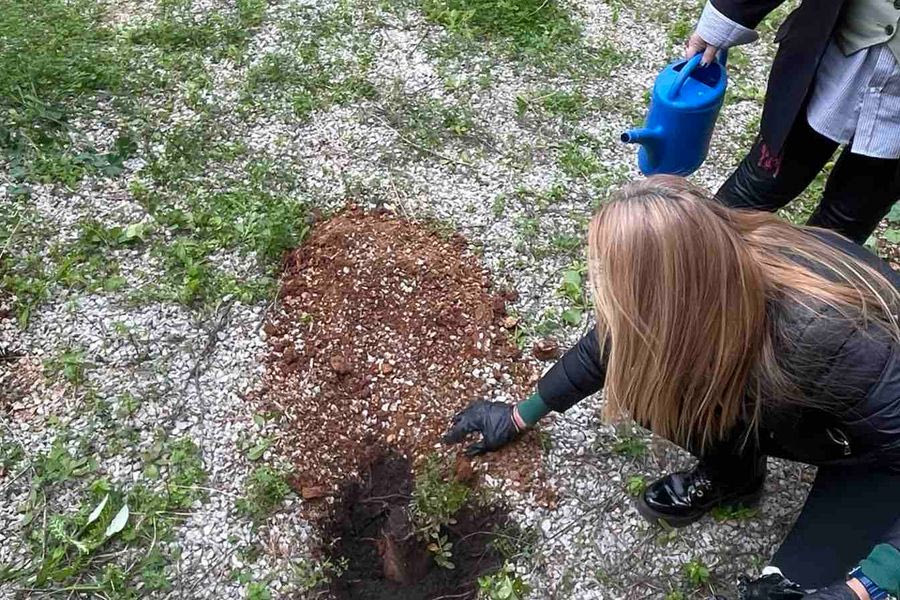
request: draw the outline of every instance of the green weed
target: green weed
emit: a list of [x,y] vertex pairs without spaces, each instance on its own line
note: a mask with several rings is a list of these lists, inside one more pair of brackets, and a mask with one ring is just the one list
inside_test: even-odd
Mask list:
[[63,351],[57,356],[47,361],[46,365],[46,372],[51,377],[59,375],[69,383],[76,386],[84,382],[85,378],[86,359],[84,351],[76,348],[72,348]]
[[184,512],[201,494],[196,485],[206,479],[197,448],[188,440],[173,441],[168,452],[169,477],[163,482],[165,493],[157,493],[139,483],[127,491],[103,478],[95,479],[81,494],[81,500],[76,510],[63,512],[54,510],[58,493],[70,494],[73,483],[85,478],[98,469],[96,456],[89,453],[90,440],[76,440],[64,431],[58,436],[49,450],[33,456],[31,491],[23,507],[22,530],[31,555],[25,562],[6,570],[5,578],[37,591],[58,591],[75,592],[101,597],[136,598],[138,584],[146,591],[167,590],[172,587],[165,573],[176,549],[160,543],[171,540],[174,529],[183,517]]
[[478,599],[483,600],[524,600],[531,590],[516,573],[510,565],[505,567],[493,573],[478,578]]
[[694,586],[700,586],[708,583],[710,576],[709,568],[699,559],[693,559],[683,565],[683,569],[687,582]]
[[634,459],[644,456],[648,451],[648,447],[647,440],[634,431],[620,432],[620,437],[612,446],[613,451],[618,454]]
[[252,518],[255,523],[259,524],[263,522],[274,512],[278,509],[291,491],[285,479],[284,473],[269,466],[261,466],[254,470],[248,477],[245,487],[245,493],[243,497],[237,500],[236,506],[238,510]]
[[757,516],[758,512],[755,508],[740,506],[730,506],[720,505],[713,508],[710,514],[715,520],[720,522],[729,521],[744,521],[749,520]]
[[445,468],[436,456],[430,456],[417,477],[411,504],[411,515],[419,537],[429,543],[428,548],[432,553],[437,564],[446,568],[453,568],[451,544],[442,530],[446,525],[454,523],[454,516],[466,503],[469,498],[471,490],[463,484],[444,477]]
[[590,100],[579,90],[572,92],[561,90],[538,90],[529,94],[516,96],[516,112],[520,118],[529,112],[542,112],[552,116],[561,117],[573,120],[579,119],[587,113],[590,107]]
[[645,478],[639,475],[635,475],[628,478],[626,482],[626,490],[629,495],[635,497],[640,496],[647,489],[647,483]]
[[587,299],[584,287],[587,268],[586,264],[582,262],[576,262],[563,272],[562,282],[558,290],[560,294],[568,300],[571,306],[563,311],[561,318],[563,322],[570,326],[579,326],[585,313],[590,310],[590,305]]
[[587,179],[601,172],[602,166],[597,156],[597,141],[587,135],[579,135],[574,139],[562,145],[558,161],[560,169],[568,176],[577,179]]

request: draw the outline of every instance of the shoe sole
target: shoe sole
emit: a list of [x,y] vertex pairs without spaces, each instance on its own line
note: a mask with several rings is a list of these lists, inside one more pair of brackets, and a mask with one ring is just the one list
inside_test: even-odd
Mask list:
[[680,528],[691,524],[701,519],[717,506],[739,507],[741,506],[749,508],[756,506],[760,502],[762,495],[762,490],[758,490],[751,493],[742,495],[725,501],[711,507],[707,510],[690,516],[680,516],[672,515],[660,512],[654,509],[647,504],[642,493],[635,501],[636,508],[643,518],[654,524],[660,524],[661,520],[668,526],[672,528]]

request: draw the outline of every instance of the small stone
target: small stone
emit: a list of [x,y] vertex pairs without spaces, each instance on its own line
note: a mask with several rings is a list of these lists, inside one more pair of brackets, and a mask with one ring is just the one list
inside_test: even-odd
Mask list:
[[332,369],[337,375],[342,376],[346,375],[352,372],[352,369],[348,361],[342,355],[335,355],[330,358],[329,362]]
[[502,320],[502,324],[504,328],[509,329],[513,329],[517,325],[519,321],[518,317],[510,315],[506,317]]
[[321,486],[305,486],[301,488],[301,498],[308,500],[320,498],[325,496],[327,492],[325,488]]
[[543,338],[535,342],[533,346],[533,356],[539,360],[550,360],[558,358],[561,354],[561,353],[558,343],[553,338]]
[[387,375],[393,372],[394,368],[390,363],[385,362],[381,365],[380,370],[382,374]]

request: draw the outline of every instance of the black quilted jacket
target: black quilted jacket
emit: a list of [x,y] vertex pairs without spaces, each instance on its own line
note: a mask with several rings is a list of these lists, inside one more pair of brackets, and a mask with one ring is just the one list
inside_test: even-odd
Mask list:
[[[808,308],[793,305],[772,307],[771,316],[777,346],[788,363],[792,353],[812,353],[818,366],[794,371],[802,388],[812,400],[826,400],[828,408],[809,408],[779,403],[777,398],[765,400],[759,433],[759,450],[766,454],[816,465],[864,465],[900,473],[900,349],[882,329],[873,327],[865,331],[852,322],[837,315],[820,315]],[[537,385],[539,393],[549,408],[561,412],[602,388],[605,376],[605,359],[600,354],[596,332],[592,329],[547,372]],[[879,259],[864,249],[836,235],[821,234],[826,242],[880,270],[900,290],[900,275]],[[900,545],[900,525],[898,521],[897,541]]]

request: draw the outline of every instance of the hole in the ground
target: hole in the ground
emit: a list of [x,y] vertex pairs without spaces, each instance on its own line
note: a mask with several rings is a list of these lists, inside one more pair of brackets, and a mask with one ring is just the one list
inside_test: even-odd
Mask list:
[[333,562],[346,561],[346,570],[332,584],[331,591],[338,600],[364,599],[369,600],[467,600],[476,597],[478,577],[501,567],[504,559],[491,543],[494,530],[507,524],[507,516],[500,508],[484,507],[469,501],[454,516],[454,523],[444,526],[443,531],[452,546],[452,570],[436,564],[426,542],[418,539],[410,508],[415,483],[409,461],[395,453],[385,452],[365,466],[363,480],[347,485],[342,491],[325,538],[333,540],[328,552]]

